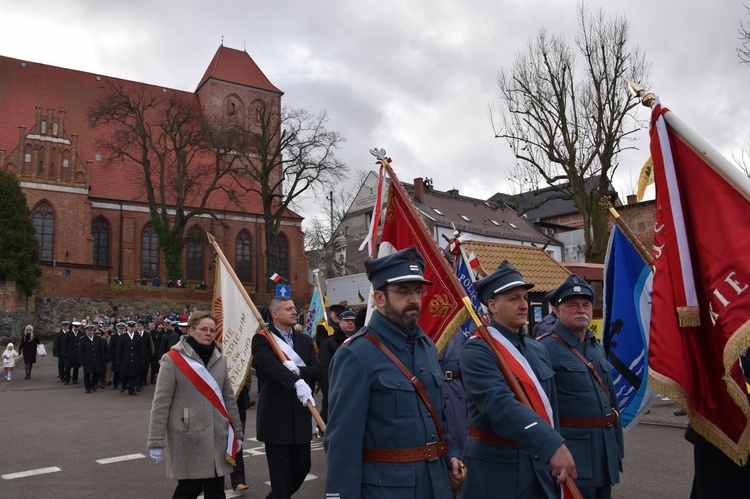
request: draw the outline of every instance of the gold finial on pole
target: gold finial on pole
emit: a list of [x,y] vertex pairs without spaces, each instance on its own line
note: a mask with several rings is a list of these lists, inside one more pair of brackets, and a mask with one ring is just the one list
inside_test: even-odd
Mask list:
[[627,85],[630,93],[632,97],[640,98],[642,104],[647,107],[651,107],[655,101],[656,95],[651,92],[647,92],[644,87],[627,79],[628,78],[623,78]]

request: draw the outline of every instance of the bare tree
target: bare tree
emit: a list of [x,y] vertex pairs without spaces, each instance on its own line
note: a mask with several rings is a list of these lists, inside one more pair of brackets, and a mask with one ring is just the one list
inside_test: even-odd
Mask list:
[[238,123],[243,141],[237,151],[242,160],[242,166],[235,168],[234,175],[246,193],[261,196],[265,228],[266,258],[266,273],[268,278],[278,267],[277,239],[281,223],[296,199],[310,189],[328,185],[346,177],[349,168],[335,156],[335,152],[345,140],[340,134],[326,128],[328,117],[324,111],[314,116],[305,110],[285,107],[280,110],[268,105],[258,109],[257,120],[253,127]]
[[231,153],[235,142],[231,137],[231,129],[212,128],[204,119],[198,104],[179,94],[171,93],[165,96],[144,85],[125,86],[121,83],[107,85],[102,98],[88,111],[92,126],[107,126],[110,133],[101,134],[100,145],[110,152],[110,160],[137,163],[140,183],[148,203],[152,223],[165,259],[168,275],[172,279],[182,278],[182,255],[185,242],[183,234],[188,221],[195,216],[211,213],[206,207],[211,194],[217,189],[222,178],[229,174],[235,157]]
[[[558,192],[548,200],[558,198],[571,200],[582,216],[587,261],[602,262],[606,249],[607,229],[605,216],[599,206],[599,199],[610,195],[612,178],[618,165],[617,155],[626,149],[640,127],[631,114],[638,102],[629,95],[623,82],[623,76],[646,85],[650,68],[640,48],[632,46],[629,37],[629,22],[622,16],[607,17],[603,11],[591,15],[582,3],[578,9],[579,32],[574,44],[583,60],[578,69],[576,50],[561,36],[549,35],[544,29],[518,53],[512,67],[501,69],[497,81],[501,96],[507,108],[498,119],[489,111],[496,137],[507,140],[518,162],[513,171],[516,181],[528,179],[532,188],[536,188],[541,180]],[[593,191],[586,190],[586,180],[599,175],[599,183]]]
[[[737,47],[737,52],[741,63],[748,65],[750,65],[750,25],[740,21],[740,26],[738,30],[739,34],[739,38],[741,42],[741,47]],[[750,7],[743,5],[750,14]]]
[[739,153],[732,152],[731,155],[732,159],[744,174],[750,178],[750,138],[747,138],[743,144],[739,152]]

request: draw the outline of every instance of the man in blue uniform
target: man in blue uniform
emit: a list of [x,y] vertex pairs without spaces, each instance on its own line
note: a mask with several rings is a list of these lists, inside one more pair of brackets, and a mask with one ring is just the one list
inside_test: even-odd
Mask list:
[[436,347],[418,325],[425,285],[433,284],[423,278],[424,260],[414,246],[387,256],[365,262],[366,272],[374,290],[373,298],[377,306],[368,325],[345,342],[333,356],[329,378],[329,415],[324,440],[327,457],[326,498],[452,498],[452,491],[459,487],[462,476],[458,450],[448,434],[443,432],[443,416],[440,387],[445,377],[438,363]]
[[518,401],[498,365],[498,360],[490,345],[482,337],[474,336],[464,345],[460,359],[469,415],[469,434],[464,447],[464,459],[469,470],[463,492],[465,498],[560,498],[560,485],[570,477],[576,478],[576,464],[563,439],[551,424],[555,422],[556,401],[554,375],[546,349],[525,335],[528,307],[528,291],[533,285],[524,282],[520,273],[507,262],[503,262],[496,271],[475,284],[481,300],[487,307],[492,318],[488,328],[493,340],[517,360],[523,372],[513,372],[529,382],[544,409],[542,414]]
[[587,499],[610,499],[612,484],[618,483],[623,453],[623,436],[617,412],[618,408],[615,390],[611,374],[612,365],[608,362],[602,345],[588,328],[593,314],[594,289],[583,279],[576,275],[571,275],[559,286],[547,295],[548,302],[557,310],[558,320],[554,327],[538,340],[548,350],[555,376],[561,433],[565,439],[576,462],[578,477],[576,482],[583,497]]

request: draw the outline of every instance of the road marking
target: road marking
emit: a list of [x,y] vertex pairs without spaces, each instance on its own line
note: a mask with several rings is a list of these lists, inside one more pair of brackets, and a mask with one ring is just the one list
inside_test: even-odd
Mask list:
[[[308,481],[313,480],[319,478],[315,475],[313,474],[309,474],[305,477],[304,481]],[[264,483],[270,486],[271,485],[271,481],[267,481]]]
[[137,459],[145,458],[146,457],[142,454],[139,453],[137,454],[126,455],[96,460],[95,462],[99,464],[108,464]]
[[46,467],[48,468],[43,468],[14,473],[0,475],[1,479],[8,480],[20,478],[51,473],[63,471],[58,467]]
[[[240,492],[235,491],[231,489],[224,490],[226,499],[228,499],[240,497],[244,497],[244,494]],[[197,499],[204,498],[204,494],[200,494]]]

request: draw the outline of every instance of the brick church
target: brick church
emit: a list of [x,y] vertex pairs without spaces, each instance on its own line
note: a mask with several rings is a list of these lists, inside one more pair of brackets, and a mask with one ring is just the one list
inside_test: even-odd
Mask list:
[[[111,296],[114,285],[152,285],[157,278],[164,287],[167,280],[166,268],[150,218],[141,166],[133,162],[112,162],[100,143],[107,127],[92,126],[88,112],[101,97],[107,85],[120,84],[125,88],[138,86],[154,93],[179,95],[194,103],[204,116],[216,119],[237,114],[251,116],[261,106],[280,109],[283,92],[274,86],[246,52],[228,48],[221,45],[193,92],[140,84],[101,75],[0,56],[0,167],[17,175],[26,196],[39,243],[42,277],[37,296],[73,296],[92,297]],[[183,280],[188,280],[190,289],[202,282],[213,285],[214,250],[206,241],[206,231],[214,236],[251,296],[265,292],[267,286],[263,213],[260,197],[251,193],[229,202],[226,193],[213,190],[206,205],[212,216],[202,215],[190,219],[183,234],[188,238],[183,257]],[[271,269],[285,278],[297,296],[309,296],[308,263],[304,253],[304,238],[301,228],[302,216],[287,211],[278,236],[277,268]]]

